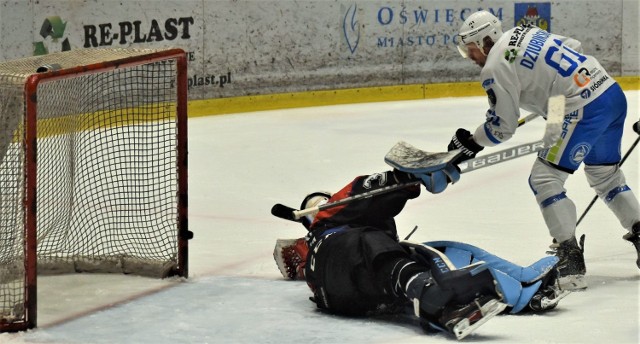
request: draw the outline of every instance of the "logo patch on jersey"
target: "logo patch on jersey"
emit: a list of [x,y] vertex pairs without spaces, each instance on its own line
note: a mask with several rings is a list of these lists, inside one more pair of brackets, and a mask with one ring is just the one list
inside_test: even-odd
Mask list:
[[484,80],[482,83],[482,87],[486,89],[487,88],[492,84],[494,83],[494,79],[492,78],[491,78]]
[[588,89],[584,89],[580,94],[581,98],[586,99],[588,99],[591,95],[591,91]]
[[518,54],[518,50],[516,49],[509,49],[504,52],[504,57],[509,63],[513,63],[515,60]]
[[610,78],[606,75],[604,75],[604,76],[595,82],[590,88],[590,89],[592,92],[596,90]]
[[591,80],[590,76],[592,75],[590,73],[586,68],[582,67],[577,72],[574,76],[573,79],[576,85],[580,87],[583,87],[589,84]]
[[526,34],[530,31],[532,27],[528,25],[524,25],[520,26],[516,26],[513,31],[512,35],[510,38],[508,46],[516,47],[520,47],[523,39],[525,38]]
[[535,3],[528,2],[526,3],[514,3],[514,26],[527,25],[534,25],[546,31],[551,32],[551,2]]
[[387,181],[387,177],[386,173],[376,173],[372,174],[364,180],[363,184],[362,184],[365,189],[370,189],[372,186],[372,182],[376,180],[378,180],[378,182],[379,186],[383,186],[385,185]]
[[572,162],[575,166],[579,165],[589,153],[591,148],[591,146],[587,143],[580,143],[573,148],[570,153],[570,158]]

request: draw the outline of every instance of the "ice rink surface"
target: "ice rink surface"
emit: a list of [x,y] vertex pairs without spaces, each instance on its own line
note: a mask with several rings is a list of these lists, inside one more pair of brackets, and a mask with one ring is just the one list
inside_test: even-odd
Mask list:
[[[319,313],[308,299],[311,294],[304,282],[283,281],[271,255],[277,238],[298,238],[305,234],[303,226],[270,216],[270,207],[277,202],[297,208],[305,194],[320,190],[336,191],[358,175],[388,170],[382,157],[400,139],[427,151],[444,151],[454,131],[460,127],[472,130],[484,120],[486,97],[475,97],[330,106],[194,118],[189,120],[189,224],[196,237],[190,242],[190,277],[187,281],[157,280],[131,276],[76,275],[39,278],[39,328],[25,333],[0,334],[0,343],[156,343],[440,343],[457,341],[442,334],[425,334],[414,320],[401,317],[349,319]],[[463,341],[494,343],[640,343],[640,273],[635,264],[636,255],[632,245],[620,238],[625,232],[603,203],[598,200],[578,228],[578,234],[586,234],[587,291],[572,293],[555,309],[542,315],[499,315]],[[535,155],[530,155],[462,175],[461,180],[439,195],[423,193],[396,218],[401,238],[418,225],[412,241],[455,240],[473,244],[518,264],[526,266],[543,257],[551,241],[527,181]],[[594,196],[581,169],[567,181],[568,196],[574,200],[580,216]],[[541,139],[545,123],[540,118],[520,128],[514,138],[501,146],[485,149],[480,155]],[[630,107],[622,149],[623,155],[638,136],[629,128],[639,118],[639,91],[627,92]],[[636,149],[623,166],[630,188],[640,191],[640,148]]]

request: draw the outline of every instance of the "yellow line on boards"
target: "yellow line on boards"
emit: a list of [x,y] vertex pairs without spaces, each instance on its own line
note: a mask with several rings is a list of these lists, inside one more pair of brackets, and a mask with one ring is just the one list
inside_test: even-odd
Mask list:
[[[444,83],[389,86],[347,89],[316,91],[247,96],[189,101],[188,107],[189,117],[197,117],[213,115],[294,108],[387,101],[415,100],[451,97],[461,97],[484,96],[485,94],[479,82],[463,82],[461,83]],[[615,78],[624,90],[640,90],[640,76],[624,76]]]

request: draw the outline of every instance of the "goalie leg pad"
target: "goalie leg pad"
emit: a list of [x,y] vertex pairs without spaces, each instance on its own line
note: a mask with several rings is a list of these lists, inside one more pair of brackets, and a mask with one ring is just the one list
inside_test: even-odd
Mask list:
[[454,265],[443,253],[431,247],[425,245],[406,242],[400,243],[410,254],[413,259],[425,265],[430,267],[432,276],[439,286],[454,293],[456,301],[464,304],[470,302],[480,295],[498,296],[493,275],[488,269],[488,265],[481,261],[458,269]]
[[[502,301],[512,307],[518,306],[518,301],[520,298],[522,290],[522,284],[516,280],[508,275],[500,271],[491,268],[490,270],[496,282],[496,287],[502,297]],[[521,308],[517,310],[518,312]]]
[[552,270],[558,262],[558,258],[554,256],[547,256],[542,258],[529,266],[525,267],[520,266],[495,255],[489,252],[472,245],[464,243],[452,241],[431,241],[423,243],[444,253],[457,269],[482,260],[492,268],[501,271],[520,282],[525,283],[532,283],[546,276],[548,272]]
[[[555,268],[558,262],[558,258],[554,256],[546,256],[526,267],[515,264],[470,244],[452,241],[433,241],[423,243],[444,253],[455,266],[459,268],[482,260],[493,270],[500,291],[504,297],[503,301],[511,306],[510,313],[516,313],[526,310],[528,304],[532,310],[544,310],[554,307],[562,297],[566,296],[568,292],[559,290],[555,285],[557,281],[557,272]],[[536,303],[536,308],[530,306],[532,302]]]

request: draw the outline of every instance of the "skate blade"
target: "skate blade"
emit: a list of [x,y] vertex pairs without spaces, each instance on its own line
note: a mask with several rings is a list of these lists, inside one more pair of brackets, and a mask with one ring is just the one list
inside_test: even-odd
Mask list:
[[552,299],[546,297],[542,298],[541,303],[542,310],[544,310],[552,308],[556,306],[559,302],[562,299],[572,292],[569,290],[560,290],[558,291],[557,291],[554,298]]
[[562,290],[575,291],[585,290],[588,286],[586,280],[583,275],[567,275],[569,276],[559,277],[558,280],[558,285]]
[[464,338],[471,333],[477,328],[496,315],[502,312],[508,305],[495,300],[491,300],[481,307],[481,311],[483,315],[481,319],[472,324],[471,325],[469,319],[466,318],[459,322],[453,327],[452,331],[458,340],[460,340]]

